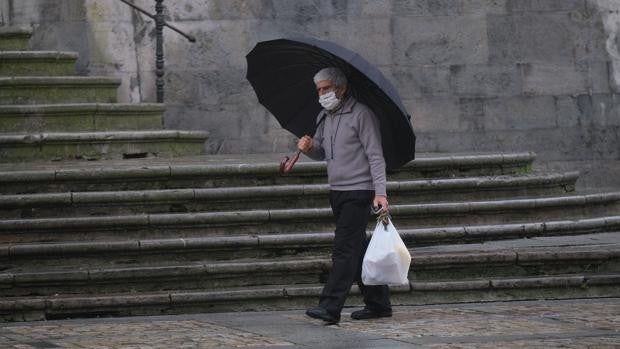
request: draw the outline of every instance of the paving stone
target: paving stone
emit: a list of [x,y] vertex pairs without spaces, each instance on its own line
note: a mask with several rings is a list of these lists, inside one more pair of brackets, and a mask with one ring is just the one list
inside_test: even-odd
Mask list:
[[325,326],[319,321],[306,317],[302,311],[231,313],[78,320],[60,320],[3,325],[0,329],[0,338],[5,348],[51,347],[76,348],[184,348],[313,348],[429,348],[433,349],[452,348],[615,348],[620,345],[620,300],[616,298],[604,299],[581,299],[558,301],[506,302],[395,307],[393,317],[366,321],[356,321],[348,318],[353,309],[345,308],[339,326]]

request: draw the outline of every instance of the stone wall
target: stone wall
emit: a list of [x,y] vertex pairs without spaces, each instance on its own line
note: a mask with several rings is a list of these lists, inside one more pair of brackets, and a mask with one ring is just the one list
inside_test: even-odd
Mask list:
[[[165,1],[168,20],[197,37],[199,42],[192,44],[170,30],[165,31],[167,126],[171,128],[202,129],[212,132],[206,148],[211,153],[286,152],[292,150],[294,141],[259,104],[245,77],[245,55],[258,41],[289,36],[307,35],[334,41],[359,53],[376,65],[395,83],[411,113],[420,152],[535,151],[540,158],[539,165],[584,171],[582,186],[620,187],[620,58],[620,0],[204,0]],[[81,56],[78,67],[80,73],[122,76],[124,81],[118,95],[121,101],[154,101],[154,23],[149,19],[136,13],[117,0],[0,0],[0,20],[3,24],[30,25],[35,29],[35,48],[76,50]],[[154,10],[154,0],[134,0],[136,4]]]

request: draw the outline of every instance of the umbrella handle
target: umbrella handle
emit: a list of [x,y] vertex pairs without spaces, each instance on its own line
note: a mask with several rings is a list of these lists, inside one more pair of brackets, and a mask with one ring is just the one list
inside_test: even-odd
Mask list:
[[286,156],[281,160],[279,170],[280,174],[286,174],[290,172],[295,164],[299,158],[301,151],[297,151],[293,156],[294,157],[290,158]]

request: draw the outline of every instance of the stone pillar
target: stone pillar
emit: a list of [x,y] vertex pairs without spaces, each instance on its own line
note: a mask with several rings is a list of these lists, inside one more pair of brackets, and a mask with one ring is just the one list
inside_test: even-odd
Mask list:
[[9,26],[10,24],[10,5],[11,7],[10,1],[12,0],[0,0],[0,27],[5,26]]
[[118,102],[141,103],[140,77],[138,73],[138,63],[136,59],[136,47],[134,27],[135,15],[133,10],[125,4],[119,1],[83,0],[85,13],[88,23],[89,58],[88,71],[90,75],[116,76],[122,79],[122,83],[118,91]]
[[606,44],[606,50],[610,60],[610,85],[614,93],[620,93],[620,1],[614,0],[595,0],[601,10],[604,27],[607,35]]

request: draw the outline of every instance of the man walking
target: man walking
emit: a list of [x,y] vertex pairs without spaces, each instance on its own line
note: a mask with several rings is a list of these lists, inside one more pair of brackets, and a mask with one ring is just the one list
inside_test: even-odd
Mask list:
[[361,265],[368,243],[366,236],[366,227],[368,223],[370,206],[387,211],[389,209],[386,192],[386,175],[378,120],[370,109],[348,94],[347,79],[338,68],[326,68],[319,71],[314,77],[319,100],[324,109],[319,114],[316,121],[320,124],[314,137],[304,136],[298,141],[298,149],[313,160],[326,160],[330,192],[329,197],[332,210],[336,220],[336,227],[332,255],[332,265],[327,282],[322,291],[318,306],[307,310],[306,315],[332,323],[339,322],[342,309],[353,282],[357,281],[364,298],[365,308],[352,313],[351,318],[358,320],[392,316],[388,285],[366,286],[361,283]]

